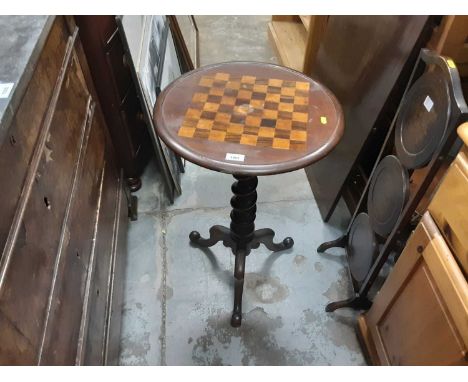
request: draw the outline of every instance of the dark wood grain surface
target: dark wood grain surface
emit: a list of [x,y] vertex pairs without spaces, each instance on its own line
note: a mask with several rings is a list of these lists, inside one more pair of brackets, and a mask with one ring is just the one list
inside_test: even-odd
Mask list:
[[[207,168],[227,173],[250,175],[265,175],[292,171],[306,166],[324,157],[333,149],[343,134],[344,127],[341,107],[332,93],[321,84],[298,72],[276,65],[251,62],[231,62],[207,66],[189,73],[176,80],[160,94],[154,112],[154,119],[158,134],[176,153],[190,161]],[[231,154],[242,160],[232,160]]]
[[327,28],[312,71],[312,76],[331,89],[343,107],[346,128],[343,138],[332,153],[320,162],[305,169],[323,219],[328,220],[341,195],[344,186],[358,162],[360,167],[371,170],[406,84],[424,39],[424,34],[427,28],[429,16],[329,16]]

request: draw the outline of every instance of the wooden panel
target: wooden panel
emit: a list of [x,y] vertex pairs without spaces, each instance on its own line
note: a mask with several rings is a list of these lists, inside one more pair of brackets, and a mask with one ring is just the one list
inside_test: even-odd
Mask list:
[[[400,99],[420,49],[425,41],[424,31],[428,32],[426,26],[428,16],[329,16],[325,32],[312,71],[312,77],[316,78],[331,90],[335,94],[342,105],[345,117],[345,133],[339,144],[327,157],[307,168],[306,172],[321,214],[324,220],[328,220],[341,195],[342,190],[349,175],[359,156],[363,155],[362,162],[371,168]],[[371,156],[361,150],[374,148]]]
[[9,137],[0,148],[0,176],[2,180],[2,196],[0,200],[0,209],[2,216],[0,220],[0,256],[10,229],[26,174],[44,115],[51,98],[53,89],[57,79],[65,51],[66,42],[68,37],[61,18],[53,25],[30,82],[13,120],[8,133]]
[[431,214],[455,256],[460,263],[466,275],[468,275],[468,159],[465,153],[460,152],[452,163],[429,206],[429,210]]
[[107,149],[103,183],[101,203],[99,213],[96,241],[95,256],[95,267],[92,277],[89,295],[87,303],[88,315],[86,326],[83,335],[83,339],[84,345],[83,354],[77,361],[78,364],[92,365],[104,365],[106,333],[106,314],[108,307],[108,285],[111,271],[115,221],[118,208],[119,184],[118,174],[115,169],[115,165],[109,150]]
[[124,190],[123,173],[121,170],[119,180],[119,189],[118,200],[114,229],[113,252],[111,262],[111,268],[108,287],[109,293],[108,301],[109,301],[107,316],[106,350],[104,363],[107,365],[117,365],[119,360],[120,344],[121,323],[123,304],[124,280],[124,273],[126,260],[127,246],[127,235],[121,232],[126,232],[128,224],[128,213],[126,200]]
[[372,338],[380,363],[386,365],[441,365],[462,364],[467,365],[468,361],[465,357],[468,347],[468,286],[429,214],[426,213],[407,244],[395,267],[377,296],[371,309],[364,317],[370,333],[361,333],[368,338]]
[[269,23],[269,34],[271,41],[277,52],[280,63],[295,70],[302,71],[304,61],[307,38],[306,30],[301,22],[289,21],[273,21]]
[[98,204],[102,171],[104,163],[104,153],[105,143],[103,130],[96,123],[95,118],[92,124],[88,143],[86,149],[73,197],[72,206],[69,219],[62,233],[67,239],[60,253],[60,270],[55,281],[52,304],[50,308],[40,363],[47,365],[70,365],[75,363],[84,299],[87,271],[93,271],[89,267],[93,244],[96,216]]
[[[52,282],[57,251],[59,245],[61,228],[65,215],[67,201],[72,183],[72,171],[78,155],[79,141],[86,113],[88,93],[82,88],[82,83],[72,68],[71,50],[69,50],[64,67],[69,69],[64,76],[64,81],[57,84],[54,97],[45,120],[24,187],[20,204],[15,216],[15,222],[11,229],[0,268],[0,311],[28,340],[33,348],[38,350],[40,345],[47,305],[48,297]],[[18,363],[35,363],[36,359],[27,358],[20,354],[15,354]],[[0,347],[8,352],[10,344],[0,341]],[[70,40],[69,49],[73,48]],[[71,110],[80,110],[78,113]]]

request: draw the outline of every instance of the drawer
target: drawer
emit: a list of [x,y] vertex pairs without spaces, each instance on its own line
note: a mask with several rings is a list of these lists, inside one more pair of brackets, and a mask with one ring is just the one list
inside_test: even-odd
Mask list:
[[434,196],[429,206],[430,213],[464,272],[468,277],[468,151],[465,147],[457,156],[452,163]]
[[409,240],[400,258],[375,299],[372,307],[364,317],[381,365],[468,365],[468,285],[459,267],[430,215],[427,212]]
[[31,79],[11,124],[8,131],[8,137],[0,147],[0,179],[2,179],[2,196],[0,200],[0,209],[2,218],[0,220],[0,258],[11,226],[27,171],[43,119],[50,101],[55,84],[57,80],[65,52],[68,35],[62,17],[57,17],[52,27]]

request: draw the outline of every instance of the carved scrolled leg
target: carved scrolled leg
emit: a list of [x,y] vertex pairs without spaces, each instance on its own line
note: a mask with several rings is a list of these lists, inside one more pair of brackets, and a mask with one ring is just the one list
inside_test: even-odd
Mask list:
[[220,241],[226,242],[226,244],[232,241],[231,236],[231,232],[229,228],[220,225],[216,225],[211,227],[209,231],[210,237],[207,239],[202,238],[198,231],[193,231],[189,234],[189,238],[191,242],[201,247],[210,247],[214,245]]
[[274,252],[280,251],[291,248],[294,244],[294,240],[290,237],[286,237],[281,243],[274,243],[273,240],[275,233],[272,229],[266,228],[263,229],[255,230],[251,246],[253,248],[257,248],[261,244],[265,245],[268,249]]
[[242,303],[243,289],[245,269],[245,263],[246,251],[242,249],[237,251],[235,262],[235,266],[234,275],[235,281],[234,300],[234,304],[232,316],[231,321],[231,326],[235,327],[239,327],[241,325],[242,317]]
[[347,238],[346,238],[345,234],[337,239],[332,241],[322,243],[317,249],[317,252],[322,253],[326,250],[330,248],[336,247],[343,248],[345,247]]
[[345,307],[354,309],[355,310],[367,310],[371,308],[372,302],[366,297],[360,296],[356,296],[345,300],[329,303],[324,310],[327,312],[332,312],[338,309],[345,308]]

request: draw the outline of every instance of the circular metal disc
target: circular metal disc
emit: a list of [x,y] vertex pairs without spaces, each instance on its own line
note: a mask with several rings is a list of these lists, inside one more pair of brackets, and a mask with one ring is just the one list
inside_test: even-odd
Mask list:
[[371,227],[368,214],[363,212],[358,215],[353,222],[348,237],[347,252],[350,270],[353,277],[357,282],[362,282],[365,278],[372,265],[373,260],[378,248],[378,247],[375,235]]
[[379,163],[373,175],[370,183],[367,203],[367,207],[372,228],[379,235],[386,238],[396,223],[408,199],[409,193],[409,177],[407,171],[396,156],[392,155],[388,155]]
[[424,167],[430,160],[433,154],[445,133],[450,115],[450,99],[448,86],[439,68],[432,71],[424,73],[413,85],[406,94],[403,104],[396,123],[395,138],[396,153],[402,164],[406,167],[412,169]]

